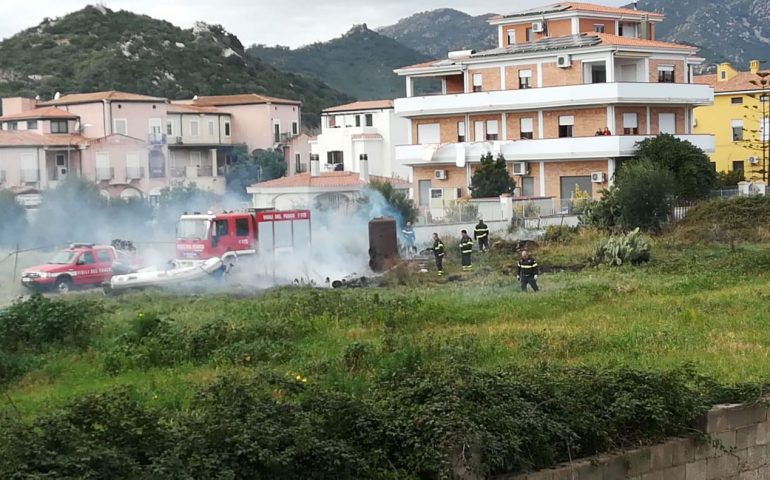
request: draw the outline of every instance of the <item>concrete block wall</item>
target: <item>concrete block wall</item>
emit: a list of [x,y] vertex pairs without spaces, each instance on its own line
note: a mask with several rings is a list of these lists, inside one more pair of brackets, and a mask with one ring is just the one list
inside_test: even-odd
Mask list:
[[750,405],[720,405],[712,409],[698,423],[697,428],[708,435],[704,438],[677,438],[652,446],[610,455],[604,455],[578,461],[552,469],[527,474],[499,476],[496,480],[757,480],[770,479],[770,424],[767,404],[762,403]]

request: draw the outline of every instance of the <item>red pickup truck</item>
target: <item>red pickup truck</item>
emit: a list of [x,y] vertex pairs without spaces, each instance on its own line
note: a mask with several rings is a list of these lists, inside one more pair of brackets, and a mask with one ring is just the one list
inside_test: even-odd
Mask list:
[[54,290],[60,293],[66,293],[76,287],[97,286],[110,279],[112,275],[112,267],[117,258],[117,250],[112,246],[103,246],[91,244],[73,244],[69,247],[56,253],[47,264],[35,266],[25,269],[22,273],[21,282],[24,287],[35,290]]

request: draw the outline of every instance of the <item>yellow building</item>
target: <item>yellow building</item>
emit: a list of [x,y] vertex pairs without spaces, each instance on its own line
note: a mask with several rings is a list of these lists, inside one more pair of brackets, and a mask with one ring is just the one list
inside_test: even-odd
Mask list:
[[719,64],[716,74],[697,76],[694,82],[713,86],[715,93],[714,105],[694,109],[694,134],[714,134],[716,147],[711,157],[716,169],[723,172],[740,170],[744,171],[746,179],[767,180],[763,176],[769,160],[767,131],[769,132],[770,103],[767,98],[770,94],[770,71],[766,79],[768,85],[763,88],[761,84],[765,73],[760,71],[760,62],[756,60],[750,62],[749,72],[736,71],[729,63]]

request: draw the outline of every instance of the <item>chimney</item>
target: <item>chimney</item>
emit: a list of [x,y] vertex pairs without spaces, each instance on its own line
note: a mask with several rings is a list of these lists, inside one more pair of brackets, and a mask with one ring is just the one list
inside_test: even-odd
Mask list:
[[319,154],[310,154],[310,177],[320,177],[320,169]]
[[749,64],[749,69],[752,74],[756,74],[760,72],[761,61],[757,60],[751,60]]
[[365,182],[365,183],[369,183],[369,173],[368,154],[361,154],[359,158],[359,164],[360,176],[361,180]]

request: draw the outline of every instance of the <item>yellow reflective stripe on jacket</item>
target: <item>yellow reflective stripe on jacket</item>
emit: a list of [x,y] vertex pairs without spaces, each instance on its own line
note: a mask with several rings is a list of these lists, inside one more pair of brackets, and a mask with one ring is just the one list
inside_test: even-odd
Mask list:
[[523,265],[519,263],[518,266],[520,268],[526,269],[530,269],[537,268],[538,266],[537,262],[531,265]]

